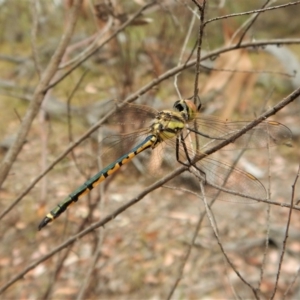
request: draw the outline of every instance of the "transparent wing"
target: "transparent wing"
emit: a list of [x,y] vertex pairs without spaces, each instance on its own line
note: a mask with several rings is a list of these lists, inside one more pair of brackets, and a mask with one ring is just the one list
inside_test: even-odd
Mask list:
[[107,105],[111,107],[111,109],[116,109],[115,113],[111,116],[107,122],[107,124],[112,125],[126,125],[130,126],[129,130],[133,131],[142,127],[148,127],[151,120],[154,119],[158,111],[154,109],[145,105],[133,104],[128,103],[119,108],[118,107],[118,103],[115,101],[110,101]]
[[[282,144],[291,145],[292,133],[289,128],[282,124],[274,121],[266,121],[259,124],[240,137],[223,150],[236,149],[241,149],[245,148],[249,149],[258,148],[264,148]],[[248,124],[250,122],[244,121],[233,122],[223,121],[210,116],[198,116],[195,123],[190,122],[190,126],[199,132],[201,149],[203,151],[215,146],[223,140],[228,139],[231,137]]]
[[262,200],[267,198],[267,193],[263,184],[255,177],[251,174],[243,171],[237,168],[223,162],[215,160],[210,157],[206,157],[196,163],[196,175],[203,178],[208,187],[205,191],[206,195],[210,198],[216,198],[225,201],[234,202],[253,203],[253,199],[258,199]]
[[[205,185],[205,192],[207,197],[211,199],[215,197],[219,200],[231,202],[251,203],[255,203],[255,199],[261,200],[267,198],[267,193],[263,184],[253,175],[233,166],[229,163],[218,160],[214,158],[214,154],[207,156],[203,155],[199,150],[196,154],[194,150],[194,145],[191,147],[190,141],[184,140],[186,149],[185,150],[182,143],[178,143],[177,151],[174,140],[170,141],[167,141],[168,147],[164,149],[164,152],[176,157],[176,150],[179,157],[179,161],[188,164],[188,156],[191,161],[198,157],[202,158],[195,162],[191,168],[190,166],[190,171],[194,176],[193,182],[188,185],[200,191],[199,180],[203,181]],[[169,164],[176,168],[174,161],[169,160]]]
[[[263,185],[256,177],[229,164],[214,159],[214,154],[197,161],[195,165],[194,174],[204,179],[208,186],[206,193],[208,197],[212,198],[216,197],[222,200],[234,202],[253,202],[249,199],[266,199],[267,195],[266,189]],[[245,121],[239,122],[224,122],[216,118],[207,116],[201,118],[197,118],[195,123],[191,122],[189,126],[199,132],[199,134],[193,133],[188,135],[184,142],[188,144],[188,155],[192,157],[200,155],[211,148],[216,146],[224,140],[230,138],[249,123]],[[275,121],[266,121],[261,123],[236,140],[234,143],[227,146],[220,150],[262,148],[283,144],[287,145],[291,145],[292,133],[289,128]],[[199,152],[194,151],[197,144]]]
[[[157,113],[157,111],[149,107],[143,105],[127,104],[120,109],[117,109],[115,113],[107,120],[106,124],[101,127],[100,131],[100,135],[106,138],[100,138],[101,142],[99,144],[100,151],[102,160],[104,165],[110,163],[131,150],[131,149],[144,140],[149,133],[149,127],[151,122]],[[116,102],[111,100],[109,104],[112,108],[116,107]]]
[[[181,161],[187,161],[187,155],[191,158],[204,152],[226,139],[232,137],[235,133],[248,124],[248,122],[225,122],[213,117],[205,116],[199,116],[193,121],[189,123],[189,127],[198,132],[192,143],[185,141],[188,145],[185,151],[182,144],[179,144],[179,150],[176,149],[176,138],[167,141],[163,143],[153,151],[149,151],[154,158],[147,157],[144,166],[150,165],[154,174],[162,174],[161,170],[176,167],[176,151]],[[236,202],[254,202],[247,198],[262,199],[266,199],[266,191],[263,185],[256,177],[233,166],[224,162],[214,159],[213,156],[203,158],[196,163],[194,168],[191,169],[197,179],[202,178],[207,185],[206,193],[209,198],[217,196],[221,200]],[[156,110],[140,105],[129,104],[118,111],[109,119],[109,125],[114,124],[116,132],[124,132],[122,135],[111,134],[101,142],[103,166],[107,165],[119,157],[125,154],[148,135],[150,122],[156,115]],[[270,121],[266,121],[253,128],[234,142],[229,148],[264,148],[270,146],[281,144],[289,144],[292,136],[291,131],[285,126],[277,122]],[[195,153],[195,143],[196,139],[199,143],[199,151]],[[135,131],[128,134],[125,132],[134,130]]]
[[[243,171],[229,163],[220,161],[214,158],[215,154],[207,156],[203,155],[206,151],[215,146],[223,141],[218,139],[210,139],[194,132],[190,132],[189,129],[193,125],[189,123],[189,127],[186,131],[186,135],[182,135],[179,152],[180,156],[180,161],[185,160],[196,160],[191,170],[196,177],[203,180],[207,187],[205,190],[207,197],[212,198],[216,197],[221,200],[233,202],[253,203],[253,199],[267,199],[267,194],[264,185],[253,175]],[[268,131],[269,124],[266,122],[259,128],[252,129],[245,139],[240,139],[237,146],[241,148],[266,147],[269,141],[264,142],[263,137],[268,140],[270,132],[274,135],[277,131],[279,127],[281,131],[285,134],[281,141],[286,140],[290,132],[288,128],[277,123],[276,127],[271,127],[272,129]],[[217,138],[221,137],[225,139],[229,138],[239,130],[245,126],[248,122],[222,122],[217,119],[208,117],[204,121],[197,118],[196,129],[207,130],[208,124],[212,130],[208,132]],[[277,139],[279,143],[279,134],[277,134]],[[202,144],[204,138],[207,143]],[[201,126],[198,121],[202,121]]]
[[[146,137],[149,131],[149,125],[157,113],[155,109],[142,105],[130,104],[123,105],[121,108],[118,108],[119,103],[115,101],[106,101],[101,106],[99,105],[95,108],[94,113],[90,119],[90,124],[92,125],[107,114],[114,110],[116,110],[109,118],[97,131],[92,134],[91,139],[84,141],[81,145],[81,150],[77,150],[76,159],[76,164],[81,173],[87,178],[109,165],[127,153],[137,145],[141,143]],[[138,164],[140,159],[145,155],[142,153],[134,160],[134,164]],[[142,171],[143,164],[140,162],[140,171]]]
[[122,104],[114,100],[109,100],[96,103],[93,107],[88,107],[87,118],[87,122],[91,125],[93,125],[113,110],[117,111],[104,123],[109,125],[122,124],[127,124],[133,127],[131,130],[132,131],[136,130],[135,126],[140,123],[145,125],[141,126],[147,126],[147,121],[155,116],[156,110],[150,107],[142,105],[134,104]]
[[101,158],[104,164],[105,165],[110,163],[117,159],[121,156],[127,153],[138,144],[142,142],[149,134],[149,129],[141,129],[127,134],[114,134],[107,137],[102,140],[99,145]]

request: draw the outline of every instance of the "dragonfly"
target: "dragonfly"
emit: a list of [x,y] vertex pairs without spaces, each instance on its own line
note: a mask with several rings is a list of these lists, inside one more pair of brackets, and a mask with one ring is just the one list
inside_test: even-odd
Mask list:
[[[218,198],[227,201],[243,198],[251,201],[256,200],[266,199],[267,193],[263,184],[254,176],[227,163],[215,159],[208,155],[204,155],[207,151],[221,142],[231,137],[249,123],[246,121],[236,122],[223,121],[217,118],[199,114],[199,108],[190,99],[176,101],[171,110],[163,110],[159,111],[147,106],[136,104],[127,104],[120,110],[113,114],[110,120],[122,126],[128,123],[123,117],[131,115],[133,121],[129,121],[129,128],[137,124],[142,127],[129,134],[111,135],[103,140],[101,144],[110,146],[106,153],[114,152],[116,156],[121,152],[125,153],[114,160],[103,169],[84,183],[70,194],[52,210],[48,213],[40,223],[38,229],[40,230],[59,216],[72,204],[118,170],[124,165],[129,163],[133,158],[148,149],[156,150],[160,147],[169,155],[173,155],[179,163],[193,168],[197,172],[196,176],[204,181],[209,187],[207,197],[212,197],[218,193]],[[282,144],[290,145],[292,133],[288,127],[276,121],[265,121],[250,130],[230,144],[237,148],[262,148]]]

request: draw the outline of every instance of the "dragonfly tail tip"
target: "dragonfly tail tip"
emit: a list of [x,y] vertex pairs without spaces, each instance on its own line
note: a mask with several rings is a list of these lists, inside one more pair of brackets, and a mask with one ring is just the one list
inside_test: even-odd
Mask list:
[[43,228],[49,223],[53,220],[52,219],[47,217],[45,217],[41,222],[38,227],[39,232],[42,228]]

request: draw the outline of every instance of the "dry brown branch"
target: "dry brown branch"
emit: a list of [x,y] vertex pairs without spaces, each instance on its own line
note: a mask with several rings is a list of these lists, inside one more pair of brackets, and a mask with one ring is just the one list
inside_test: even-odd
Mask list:
[[[237,45],[240,45],[241,44],[249,29],[252,27],[262,11],[259,11],[253,18],[247,26],[244,31],[241,35],[238,42],[237,41]],[[262,10],[266,7],[267,7],[268,4],[270,4],[270,0],[267,0],[262,6],[261,10]]]
[[30,105],[23,120],[19,130],[17,136],[16,140],[7,153],[0,166],[0,185],[1,187],[6,178],[11,167],[15,160],[21,150],[29,130],[34,119],[38,112],[45,95],[45,89],[49,84],[56,73],[60,62],[68,45],[73,33],[77,19],[78,15],[79,8],[82,0],[76,0],[69,16],[69,20],[60,42],[48,65],[42,75],[39,83],[37,86],[33,95],[33,99],[30,103]]
[[278,270],[276,274],[276,279],[273,292],[270,299],[274,299],[276,292],[278,288],[278,284],[280,276],[282,266],[285,253],[286,253],[287,239],[288,239],[290,226],[293,209],[292,209],[295,198],[295,193],[296,185],[298,181],[300,173],[300,165],[299,165],[297,174],[296,175],[294,182],[292,186],[292,190],[290,203],[290,207],[287,221],[286,226],[284,238],[282,245],[282,248],[280,258],[278,265]]
[[200,186],[201,192],[205,206],[206,214],[210,222],[214,234],[222,253],[224,256],[228,264],[239,278],[241,279],[241,281],[251,289],[255,298],[255,299],[259,299],[259,297],[257,291],[252,284],[249,283],[236,268],[233,263],[228,256],[223,246],[223,244],[220,238],[217,230],[214,223],[211,210],[210,211],[210,206],[208,205],[207,200],[205,194],[203,183],[201,181]]
[[40,65],[38,51],[37,52],[36,38],[38,31],[38,15],[37,8],[39,1],[37,0],[32,0],[31,3],[33,19],[33,24],[31,32],[31,44],[33,56],[33,58],[37,74],[38,74],[39,78],[41,78],[41,76],[42,70]]
[[195,76],[194,87],[194,103],[197,104],[197,99],[199,91],[198,87],[198,83],[200,71],[201,53],[203,37],[204,33],[205,21],[204,22],[206,5],[206,0],[203,1],[202,5],[201,5],[196,1],[193,0],[194,4],[195,3],[199,10],[200,16],[200,20],[198,36],[197,47]]
[[232,18],[233,17],[242,16],[246,15],[253,14],[261,13],[273,10],[280,9],[291,6],[299,5],[300,3],[300,1],[296,1],[294,2],[290,2],[286,4],[279,5],[271,7],[264,8],[250,11],[232,14],[224,15],[220,17],[213,18],[206,21],[205,24],[206,25],[209,23],[224,19]]

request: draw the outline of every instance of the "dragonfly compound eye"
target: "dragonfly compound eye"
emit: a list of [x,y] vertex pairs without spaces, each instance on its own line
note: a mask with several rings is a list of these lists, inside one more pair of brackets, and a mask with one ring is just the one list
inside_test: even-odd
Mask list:
[[174,103],[173,107],[178,111],[181,112],[186,110],[186,105],[183,101],[179,100],[178,100]]

